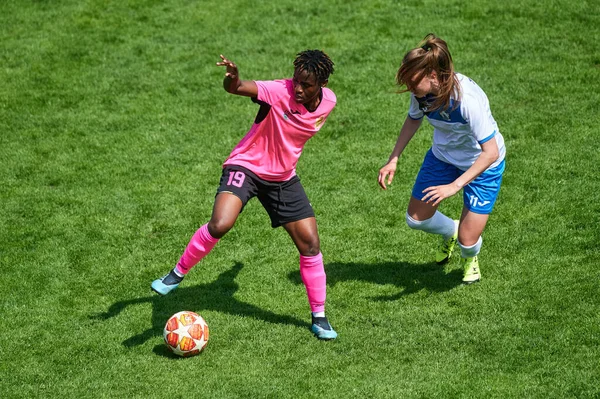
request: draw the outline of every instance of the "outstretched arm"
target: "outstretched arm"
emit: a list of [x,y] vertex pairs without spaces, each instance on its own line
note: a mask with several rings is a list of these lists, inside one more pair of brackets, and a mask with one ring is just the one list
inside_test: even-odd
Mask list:
[[256,97],[258,94],[258,89],[256,83],[251,80],[239,80],[239,73],[236,64],[226,58],[222,55],[219,56],[223,61],[215,63],[218,66],[226,66],[226,71],[223,83],[224,88],[228,93],[251,97]]

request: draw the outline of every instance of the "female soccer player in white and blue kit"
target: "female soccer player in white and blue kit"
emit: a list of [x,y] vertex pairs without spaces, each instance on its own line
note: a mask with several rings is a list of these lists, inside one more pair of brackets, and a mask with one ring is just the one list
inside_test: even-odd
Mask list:
[[[463,282],[469,284],[481,280],[478,257],[482,244],[481,236],[498,195],[505,166],[505,148],[503,138],[491,113],[487,96],[477,84],[466,76],[455,72],[451,56],[445,41],[430,33],[425,38],[421,46],[411,50],[405,55],[396,77],[397,83],[411,93],[410,109],[388,163],[380,169],[378,181],[383,190],[392,182],[399,157],[420,126],[424,115],[434,128],[433,145],[426,155],[413,188],[406,216],[407,223],[411,228],[442,236],[442,244],[436,256],[436,262],[442,264],[448,261],[458,240],[463,266]],[[458,193],[462,188],[464,205],[460,221],[454,221],[437,210],[441,201]]]

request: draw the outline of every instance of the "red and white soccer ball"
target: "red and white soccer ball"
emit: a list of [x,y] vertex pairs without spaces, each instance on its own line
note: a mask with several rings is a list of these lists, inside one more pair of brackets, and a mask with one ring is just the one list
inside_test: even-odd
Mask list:
[[166,345],[171,351],[177,355],[187,357],[199,354],[204,348],[208,342],[209,336],[209,327],[201,316],[191,311],[181,311],[170,317],[164,328],[163,334]]

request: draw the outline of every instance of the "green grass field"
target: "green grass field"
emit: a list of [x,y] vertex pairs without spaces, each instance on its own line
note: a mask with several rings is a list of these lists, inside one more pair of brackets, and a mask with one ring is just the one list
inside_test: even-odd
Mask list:
[[[600,397],[600,191],[598,137],[600,130],[600,5],[597,0],[399,2],[391,0],[280,1],[90,0],[3,0],[0,7],[0,397],[7,398],[235,398],[591,398]],[[335,342],[320,342],[309,333],[309,309],[299,276],[297,251],[283,229],[273,230],[258,200],[250,203],[234,228],[171,296],[161,298],[151,293],[148,284],[174,265],[194,231],[209,219],[222,161],[248,130],[258,108],[247,99],[229,95],[222,88],[223,70],[215,65],[222,53],[237,63],[243,79],[289,78],[296,52],[309,48],[325,49],[337,65],[329,86],[338,96],[338,105],[321,132],[307,144],[297,170],[316,211],[328,279],[328,316],[340,335]],[[431,140],[431,128],[425,124],[403,155],[392,188],[385,192],[377,187],[377,173],[390,154],[408,107],[408,95],[398,95],[393,79],[402,55],[430,31],[447,40],[458,70],[474,79],[485,90],[507,145],[507,168],[500,197],[486,231],[481,255],[482,283],[461,287],[458,258],[441,268],[432,263],[436,239],[406,227],[404,214],[414,178]],[[181,309],[201,313],[211,328],[209,347],[198,357],[182,360],[169,355],[161,340],[165,319]],[[456,219],[462,206],[460,195],[444,202],[441,210]]]

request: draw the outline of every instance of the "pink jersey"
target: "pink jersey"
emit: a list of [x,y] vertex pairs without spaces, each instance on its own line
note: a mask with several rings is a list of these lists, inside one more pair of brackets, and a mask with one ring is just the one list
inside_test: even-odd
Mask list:
[[322,88],[322,99],[315,112],[309,112],[304,106],[295,101],[292,79],[285,80],[263,81],[255,81],[258,88],[258,95],[255,101],[261,105],[258,115],[251,129],[233,150],[223,165],[236,165],[244,167],[250,170],[263,180],[272,181],[287,181],[296,174],[296,165],[306,142],[317,133],[336,104],[336,95],[328,88]]

